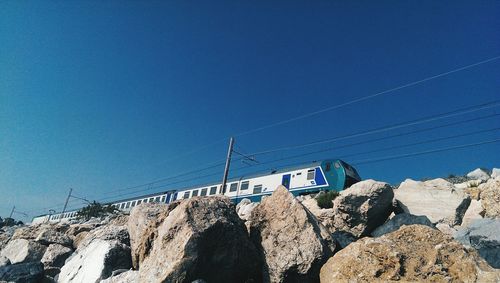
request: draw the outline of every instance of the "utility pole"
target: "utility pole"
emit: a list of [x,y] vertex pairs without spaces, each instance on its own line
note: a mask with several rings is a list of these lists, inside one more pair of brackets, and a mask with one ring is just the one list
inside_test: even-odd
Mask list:
[[12,218],[15,208],[15,207],[14,205],[9,216],[9,218]]
[[231,136],[230,141],[227,156],[224,172],[221,188],[222,195],[223,194],[224,194],[226,189],[225,189],[230,166],[232,151],[233,153],[234,138],[232,137]]
[[64,214],[66,210],[68,202],[71,196],[72,192],[73,189],[71,187],[70,190],[66,200],[61,214]]

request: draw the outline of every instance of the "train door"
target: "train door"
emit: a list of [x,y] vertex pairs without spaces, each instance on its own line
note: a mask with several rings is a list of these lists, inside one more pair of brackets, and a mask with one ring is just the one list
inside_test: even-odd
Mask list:
[[290,189],[290,179],[291,175],[290,174],[286,174],[282,176],[282,185],[288,189]]

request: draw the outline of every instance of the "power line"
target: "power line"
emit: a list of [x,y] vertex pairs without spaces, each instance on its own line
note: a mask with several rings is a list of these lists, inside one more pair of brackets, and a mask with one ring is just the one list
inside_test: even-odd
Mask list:
[[431,150],[417,152],[405,154],[391,156],[382,158],[374,159],[366,159],[352,162],[351,165],[360,165],[379,162],[386,161],[403,158],[416,156],[429,154],[459,149],[478,146],[488,144],[500,142],[500,139],[491,140],[475,143],[466,144],[448,147]]
[[380,133],[405,127],[417,125],[443,119],[453,117],[470,113],[485,109],[497,107],[500,105],[500,99],[495,101],[489,102],[469,107],[459,109],[418,119],[392,125],[361,131],[351,134],[316,141],[307,143],[277,148],[269,150],[251,153],[247,155],[253,156],[266,154],[275,152],[288,150],[295,149],[317,145],[357,137],[378,133]]
[[487,63],[496,60],[500,58],[500,56],[497,56],[458,68],[445,72],[416,81],[402,85],[383,91],[362,97],[343,103],[312,112],[300,115],[296,117],[288,119],[273,123],[233,135],[235,137],[241,136],[260,131],[266,129],[285,124],[313,116],[336,109],[356,103],[368,100],[376,97],[385,95],[401,89],[416,85],[438,78],[442,77],[464,70]]

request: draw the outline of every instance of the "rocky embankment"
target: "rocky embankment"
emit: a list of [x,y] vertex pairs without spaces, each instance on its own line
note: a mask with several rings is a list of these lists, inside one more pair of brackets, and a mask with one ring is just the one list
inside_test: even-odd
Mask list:
[[294,197],[283,186],[257,204],[245,200],[236,206],[225,197],[197,197],[168,204],[142,204],[134,208],[129,215],[115,215],[80,223],[44,224],[34,226],[12,225],[0,227],[0,282],[256,282],[500,282],[500,172],[494,169],[491,174],[478,168],[465,177],[424,181],[406,180],[396,188],[386,183],[372,180],[362,181],[343,191],[333,202],[333,208],[320,209],[313,195]]

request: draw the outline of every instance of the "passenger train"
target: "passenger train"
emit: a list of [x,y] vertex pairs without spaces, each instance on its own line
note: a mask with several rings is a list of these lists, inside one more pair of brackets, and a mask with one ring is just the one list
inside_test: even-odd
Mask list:
[[[107,203],[107,205],[112,205],[121,211],[128,212],[134,207],[142,203],[169,203],[177,200],[186,199],[198,196],[203,196],[224,195],[229,197],[233,202],[237,203],[245,198],[249,199],[253,202],[260,201],[263,196],[270,195],[279,185],[283,185],[294,195],[301,195],[323,191],[340,191],[361,180],[355,168],[343,161],[338,160],[331,160],[317,161],[287,169],[277,170],[264,174],[248,176],[243,176],[237,179],[228,180],[224,189],[220,183],[206,184],[206,185],[166,191]],[[67,221],[76,217],[77,210],[62,213],[37,216],[32,220],[32,224],[47,222]]]

